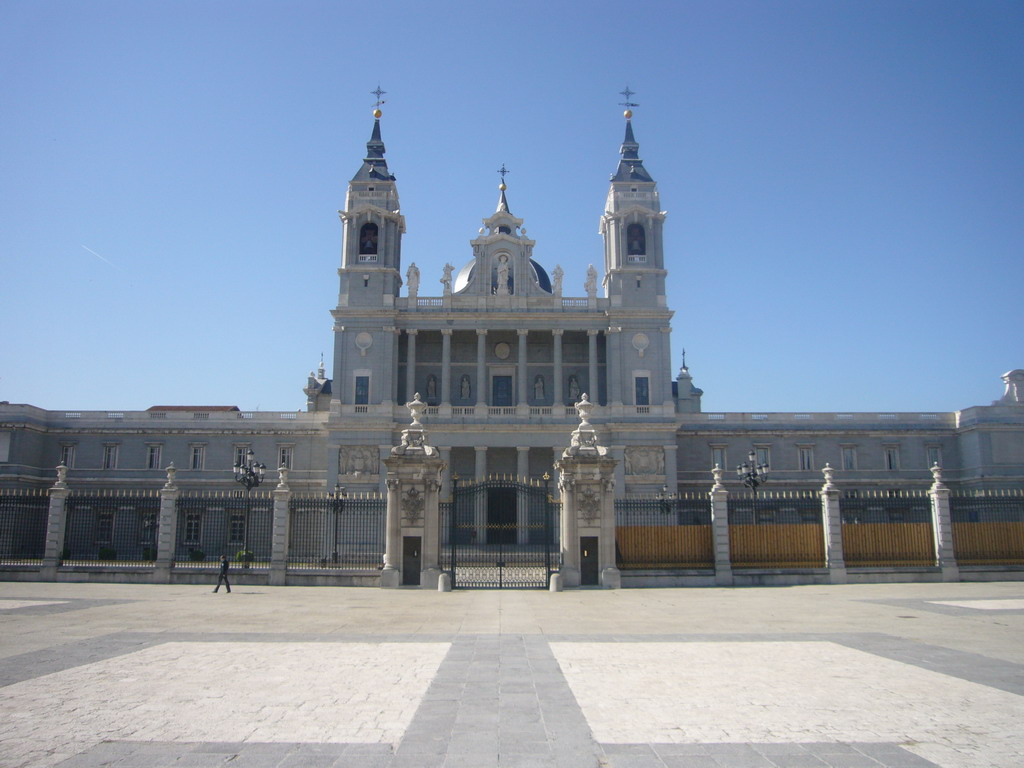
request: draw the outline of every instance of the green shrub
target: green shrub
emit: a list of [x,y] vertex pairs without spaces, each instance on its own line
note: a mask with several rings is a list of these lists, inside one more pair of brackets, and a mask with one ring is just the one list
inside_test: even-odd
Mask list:
[[205,553],[201,550],[197,549],[189,549],[189,560],[193,562],[200,562],[205,561],[206,557]]
[[254,555],[252,551],[244,550],[244,549],[237,552],[235,556],[235,562],[250,564],[254,561]]
[[113,561],[117,559],[117,551],[112,547],[103,546],[99,548],[97,559],[103,561]]

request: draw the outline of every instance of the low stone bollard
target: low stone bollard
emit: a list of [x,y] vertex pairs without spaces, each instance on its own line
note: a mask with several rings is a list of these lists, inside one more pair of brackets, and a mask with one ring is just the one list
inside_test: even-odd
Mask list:
[[452,591],[450,574],[442,572],[438,578],[438,584],[437,588],[439,592],[448,592]]
[[549,591],[554,592],[559,592],[563,591],[563,581],[561,573],[556,572],[551,575],[549,583]]

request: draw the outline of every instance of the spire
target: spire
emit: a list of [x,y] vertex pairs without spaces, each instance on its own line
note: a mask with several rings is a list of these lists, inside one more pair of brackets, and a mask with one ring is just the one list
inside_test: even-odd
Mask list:
[[643,162],[639,157],[639,145],[634,136],[631,121],[633,114],[631,109],[639,104],[630,101],[630,97],[635,94],[627,87],[622,93],[627,100],[620,104],[628,108],[623,112],[626,120],[625,136],[620,149],[621,158],[616,172],[610,180],[624,182],[636,181],[643,182],[654,182],[643,166]]
[[381,136],[380,119],[382,113],[378,106],[373,112],[375,120],[370,139],[367,143],[367,153],[362,166],[351,181],[394,181],[395,177],[390,174],[384,156],[386,149]]
[[505,167],[503,163],[501,167],[497,172],[501,175],[502,180],[499,186],[500,194],[499,200],[496,212],[502,212],[511,214],[508,205],[505,193],[507,188],[503,178],[510,172]]

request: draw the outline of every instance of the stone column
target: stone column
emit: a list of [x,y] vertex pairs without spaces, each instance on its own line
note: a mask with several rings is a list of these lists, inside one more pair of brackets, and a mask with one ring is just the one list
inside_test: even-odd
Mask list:
[[399,329],[389,326],[382,328],[381,339],[382,350],[380,360],[392,362],[384,376],[384,380],[380,383],[380,392],[382,405],[390,412],[397,397],[397,352],[398,346],[397,341]]
[[590,396],[590,402],[596,405],[600,403],[598,387],[597,341],[599,331],[595,330],[588,330],[588,393]]
[[[607,392],[606,401],[608,405],[621,407],[623,403],[623,394],[622,389],[624,373],[622,369],[622,327],[609,327],[606,332],[606,339],[608,347],[606,359],[606,382]],[[597,393],[593,391],[592,396],[596,399]]]
[[279,482],[273,493],[273,508],[271,550],[271,562],[269,576],[269,585],[274,586],[284,586],[286,582],[287,564],[289,544],[289,505],[291,493],[288,483],[288,468],[282,465],[278,470],[279,474]]
[[[529,504],[527,497],[523,494],[517,494],[517,544],[528,544]],[[529,484],[529,446],[517,446],[517,481]]]
[[621,489],[624,495],[627,489],[625,471],[625,457],[624,453],[626,448],[624,445],[614,445],[610,447],[612,457],[617,461],[614,475],[617,487]]
[[57,474],[57,481],[49,490],[49,505],[47,521],[47,528],[43,562],[40,571],[40,581],[57,581],[57,569],[62,560],[66,522],[66,501],[70,491],[66,481],[68,467],[62,464],[56,468]]
[[837,584],[847,584],[847,574],[844,556],[842,532],[842,522],[839,498],[840,494],[838,487],[833,484],[833,469],[827,464],[822,470],[825,482],[820,491],[826,555],[826,563],[829,570],[830,583]]
[[[475,446],[475,469],[474,478],[477,483],[484,482],[487,477],[487,446]],[[485,543],[486,535],[486,508],[484,504],[476,504],[474,507],[474,524],[476,527],[476,541],[480,543]]]
[[563,392],[563,376],[562,345],[563,329],[552,329],[553,341],[553,361],[554,379],[552,388],[553,396],[553,414],[556,416],[562,416],[560,409],[564,407]]
[[[656,403],[655,397],[658,391],[662,392],[661,401],[666,408],[669,414],[674,410],[670,378],[663,381],[658,377],[652,377],[650,383],[651,391],[650,396],[652,405]],[[666,366],[671,367],[671,327],[667,326],[661,329],[661,339],[663,347],[663,358]]]
[[608,448],[598,445],[596,432],[589,421],[589,415],[594,407],[585,393],[576,407],[582,421],[571,437],[571,443],[555,466],[560,474],[559,486],[563,506],[560,524],[561,532],[561,573],[563,587],[579,586],[585,576],[580,556],[580,548],[584,538],[597,538],[597,583],[606,588],[620,588],[621,577],[615,561],[614,475],[617,462],[610,456]]
[[955,556],[952,535],[952,524],[949,499],[950,491],[941,481],[941,469],[938,464],[934,464],[931,468],[933,483],[929,490],[932,512],[932,523],[936,561],[942,573],[942,581],[960,581],[959,569]]
[[414,400],[416,390],[416,345],[417,329],[407,329],[407,357],[406,380],[406,398],[407,402]]
[[440,548],[439,493],[444,465],[436,448],[428,444],[427,434],[419,419],[427,405],[418,400],[408,403],[413,421],[403,432],[400,445],[394,447],[386,460],[388,493],[386,526],[387,534],[384,568],[381,573],[380,586],[386,588],[398,587],[403,583],[415,583],[416,579],[402,578],[413,575],[404,573],[407,564],[403,555],[403,541],[406,536],[419,538],[419,572],[415,574],[422,588],[436,590],[440,576],[439,559]]
[[439,447],[440,454],[441,458],[444,463],[444,468],[442,472],[441,481],[442,485],[440,493],[443,498],[451,497],[451,477],[452,473],[451,464],[451,447]]
[[714,478],[714,484],[710,492],[715,570],[715,582],[717,586],[733,586],[733,579],[731,564],[728,518],[728,492],[721,482],[723,471],[717,464],[712,471]]
[[477,406],[482,406],[486,404],[488,400],[486,393],[487,389],[486,374],[486,342],[487,330],[483,329],[477,329],[477,336],[476,391],[475,402]]
[[527,348],[528,330],[524,329],[517,329],[517,336],[518,357],[517,368],[517,409],[523,411],[528,408],[527,355]]
[[180,492],[175,483],[176,469],[173,462],[166,468],[167,480],[160,492],[160,503],[158,529],[157,552],[153,579],[154,583],[171,583],[171,571],[174,563],[177,523],[178,518],[176,504]]
[[452,328],[445,328],[441,330],[442,336],[442,366],[441,389],[441,405],[444,409],[450,407],[451,401],[451,350]]

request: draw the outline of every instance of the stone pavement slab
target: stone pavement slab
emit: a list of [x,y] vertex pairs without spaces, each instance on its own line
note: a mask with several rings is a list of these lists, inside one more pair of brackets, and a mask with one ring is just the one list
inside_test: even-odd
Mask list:
[[703,766],[970,767],[1023,765],[1024,637],[1024,585],[1014,584],[860,585],[806,588],[434,593],[416,590],[238,587],[227,597],[199,587],[123,585],[0,583],[0,767],[199,766],[402,768],[601,768]]

